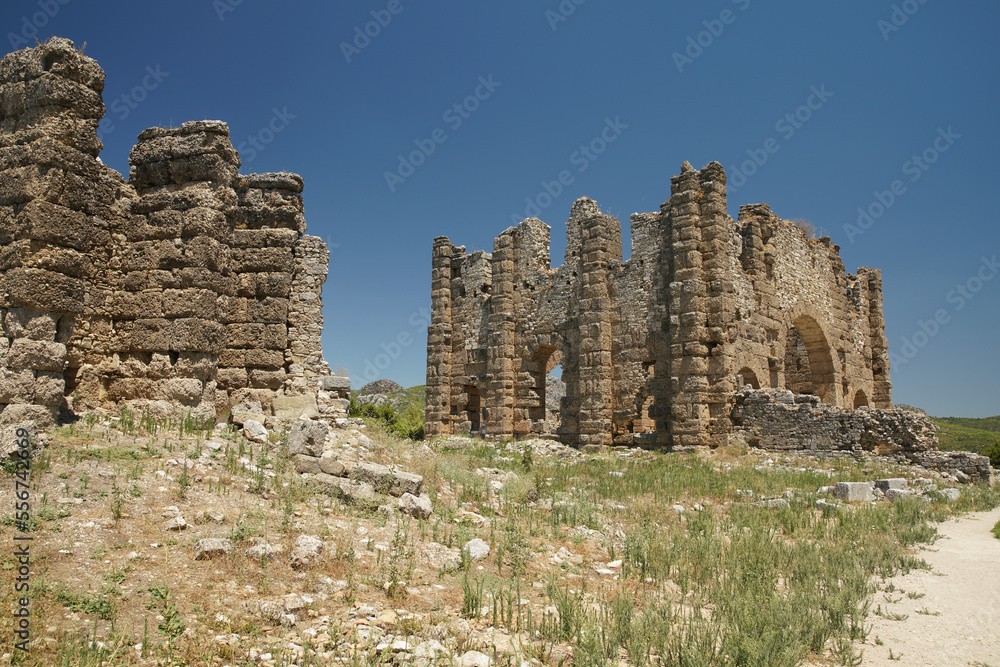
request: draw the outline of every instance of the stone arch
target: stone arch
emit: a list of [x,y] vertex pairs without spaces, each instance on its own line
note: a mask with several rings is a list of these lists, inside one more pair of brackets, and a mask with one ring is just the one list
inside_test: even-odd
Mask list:
[[563,362],[563,350],[557,337],[552,335],[537,336],[525,346],[522,358],[522,372],[517,391],[516,405],[520,407],[519,414],[515,416],[515,432],[521,434],[533,433],[538,434],[554,434],[559,426],[559,409],[548,405],[549,401],[547,381],[548,375],[556,366],[561,366]]
[[748,367],[743,367],[737,374],[737,379],[740,387],[750,384],[755,389],[760,389],[760,383],[756,373]]
[[837,404],[836,371],[828,339],[818,321],[810,315],[800,314],[792,320],[786,332],[784,364],[785,380],[785,388],[797,393],[817,395],[824,403]]
[[859,389],[854,396],[853,402],[853,406],[855,410],[861,407],[865,407],[869,406],[869,401],[867,396],[864,391]]

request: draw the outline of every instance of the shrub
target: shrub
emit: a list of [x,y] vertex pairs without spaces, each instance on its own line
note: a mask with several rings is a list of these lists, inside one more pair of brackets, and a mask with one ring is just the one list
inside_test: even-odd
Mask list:
[[361,417],[376,422],[389,433],[398,437],[414,440],[423,440],[425,432],[424,414],[417,405],[409,404],[402,410],[398,412],[389,405],[376,405],[368,403],[358,403],[352,396],[349,408],[349,417]]
[[992,467],[996,468],[1000,468],[1000,440],[996,440],[994,443],[988,446],[983,450],[982,454],[990,458]]

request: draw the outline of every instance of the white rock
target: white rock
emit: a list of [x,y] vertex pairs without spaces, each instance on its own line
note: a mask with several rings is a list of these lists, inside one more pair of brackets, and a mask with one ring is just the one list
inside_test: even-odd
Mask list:
[[490,547],[486,542],[479,538],[472,539],[463,545],[463,551],[471,561],[476,561],[484,559],[490,554]]
[[398,507],[400,511],[416,518],[426,519],[430,517],[432,513],[432,507],[429,497],[423,495],[418,497],[408,493],[404,493],[397,501]]
[[249,440],[264,444],[268,443],[268,433],[265,427],[259,422],[252,419],[247,419],[243,425],[243,435]]
[[490,667],[491,661],[487,655],[477,651],[468,651],[458,659],[458,663],[459,667]]

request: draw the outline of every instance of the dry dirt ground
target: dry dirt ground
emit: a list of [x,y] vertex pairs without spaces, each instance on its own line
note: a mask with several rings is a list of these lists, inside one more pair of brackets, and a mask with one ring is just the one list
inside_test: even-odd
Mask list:
[[[688,455],[665,457],[637,450],[590,457],[558,444],[541,441],[501,451],[474,441],[407,443],[359,432],[337,445],[344,457],[389,464],[423,475],[435,513],[426,520],[402,515],[389,497],[385,508],[349,505],[299,479],[274,443],[258,446],[229,431],[194,434],[165,429],[153,434],[105,420],[59,430],[38,460],[32,484],[32,665],[197,665],[283,667],[319,664],[476,665],[490,653],[493,667],[586,664],[571,640],[546,641],[521,630],[554,618],[553,592],[565,591],[588,614],[597,599],[627,599],[650,586],[626,555],[626,541],[646,534],[675,536],[662,547],[684,540],[701,545],[696,527],[731,508],[743,508],[760,498],[788,497],[793,508],[753,513],[769,526],[784,516],[793,526],[834,528],[840,520],[813,507],[816,487],[847,475],[851,479],[918,474],[877,464],[833,463],[756,453]],[[864,664],[1000,665],[995,627],[1000,601],[1000,543],[988,531],[1000,516],[999,510],[939,526],[944,537],[918,555],[933,565],[933,574],[918,569],[875,592],[871,610],[908,619],[896,622],[870,613]],[[671,488],[665,497],[598,496],[599,475],[581,483],[589,468],[604,471],[614,490],[624,483]],[[13,478],[4,472],[0,496],[0,542],[14,545]],[[0,609],[13,610],[17,564],[11,548],[0,555]],[[290,556],[302,535],[317,536],[326,547],[307,567],[293,567]],[[209,560],[195,560],[195,545],[203,538],[230,538],[232,553]],[[493,546],[485,560],[467,563],[469,576],[459,569],[461,546],[476,537]],[[12,615],[0,615],[0,667],[13,661]],[[662,594],[685,600],[674,580],[663,580]],[[276,550],[270,558],[249,555],[250,548],[267,543]],[[816,664],[847,664],[833,659],[828,646]],[[471,603],[469,581],[487,585]],[[623,651],[604,664],[630,665]],[[184,530],[169,529],[178,513],[187,521]],[[858,514],[893,507],[884,500]],[[715,541],[721,544],[751,529],[745,528]],[[647,527],[650,516],[664,525]]]
[[[972,513],[963,518],[942,523],[938,528],[941,538],[932,545],[923,547],[918,555],[931,566],[931,570],[916,570],[890,580],[896,591],[877,594],[873,606],[880,605],[885,615],[871,615],[872,628],[864,647],[864,665],[879,666],[901,665],[920,666],[1000,666],[1000,633],[996,630],[1000,616],[1000,541],[989,531],[1000,519],[999,508],[989,512]],[[906,616],[905,620],[892,620]]]

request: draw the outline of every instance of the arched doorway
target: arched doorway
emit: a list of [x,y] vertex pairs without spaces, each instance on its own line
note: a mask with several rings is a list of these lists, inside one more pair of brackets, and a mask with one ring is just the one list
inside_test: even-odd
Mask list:
[[855,393],[853,409],[857,409],[861,407],[867,407],[869,404],[868,398],[863,390],[859,390]]
[[755,389],[760,389],[760,383],[755,372],[748,367],[744,367],[737,373],[737,380],[741,389],[744,386],[749,385]]
[[[561,379],[562,371],[561,365],[562,357],[561,351],[555,345],[540,345],[525,362],[525,368],[530,378],[530,384],[522,390],[525,400],[524,404],[528,406],[525,417],[531,422],[531,433],[554,434],[558,428],[559,422],[558,400],[566,393]],[[549,396],[550,385],[552,385],[554,396]],[[548,377],[553,373],[558,373],[554,380]]]
[[784,359],[785,387],[794,393],[816,395],[823,403],[836,404],[835,368],[830,348],[825,335],[816,320],[806,315],[802,315],[795,320],[786,333],[785,355]]

